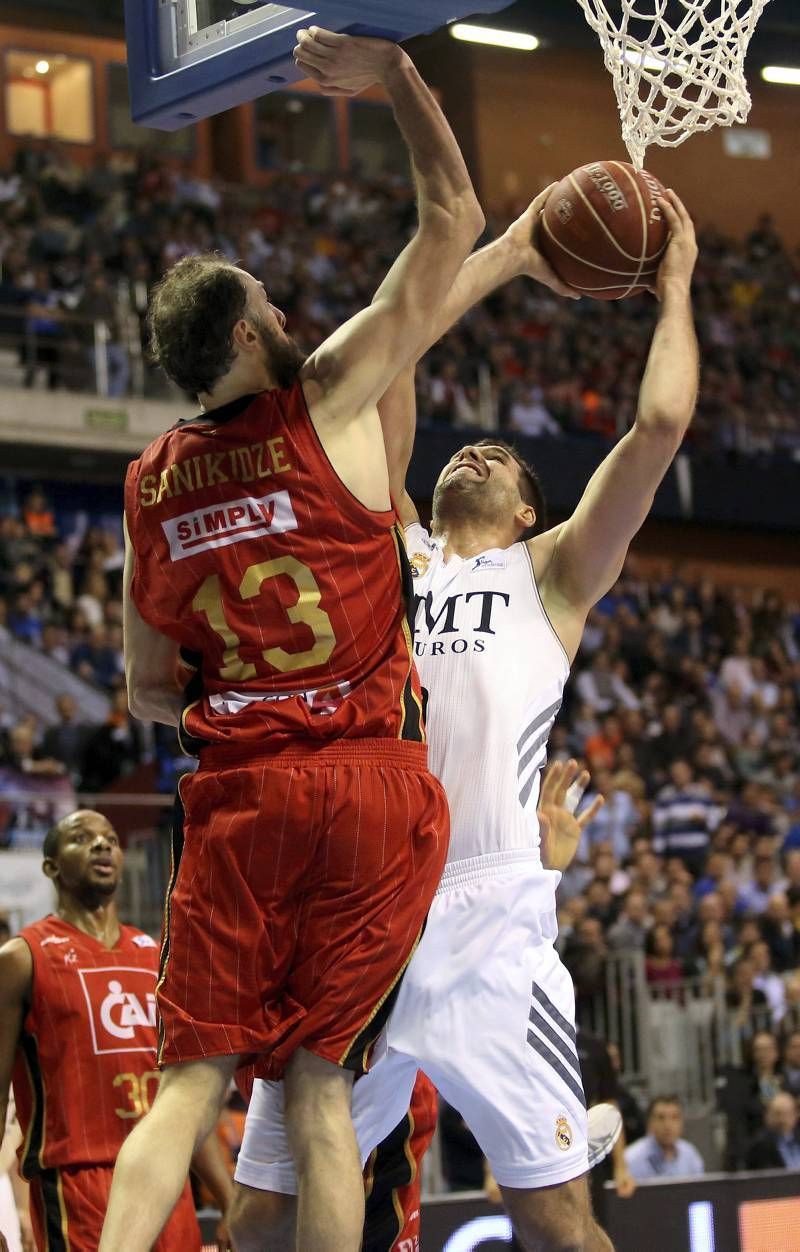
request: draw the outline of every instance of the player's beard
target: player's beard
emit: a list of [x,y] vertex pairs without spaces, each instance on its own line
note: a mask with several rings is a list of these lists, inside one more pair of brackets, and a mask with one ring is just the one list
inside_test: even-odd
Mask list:
[[437,528],[445,529],[468,519],[472,526],[484,524],[494,526],[504,510],[505,501],[501,499],[494,483],[489,479],[477,479],[473,474],[456,474],[439,483],[434,490],[432,509],[433,521]]
[[266,357],[268,371],[279,389],[288,389],[293,386],[306,359],[306,355],[295,341],[281,332],[277,332],[266,320],[258,320],[256,326]]

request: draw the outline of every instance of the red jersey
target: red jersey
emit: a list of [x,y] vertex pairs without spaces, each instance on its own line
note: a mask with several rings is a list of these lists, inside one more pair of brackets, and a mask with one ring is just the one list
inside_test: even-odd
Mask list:
[[157,1037],[155,996],[160,948],[153,939],[132,927],[122,926],[118,943],[110,951],[97,940],[52,914],[20,931],[33,957],[32,1001],[24,1020],[13,1072],[13,1089],[24,1140],[19,1152],[21,1173],[30,1179],[46,1168],[82,1165],[112,1165],[127,1134],[152,1103],[160,1079],[156,1064]]
[[195,750],[206,741],[249,740],[281,748],[292,739],[399,738],[422,740],[421,692],[414,667],[406,610],[411,584],[403,542],[394,511],[374,512],[362,505],[340,481],[319,442],[299,383],[292,388],[246,396],[165,432],[128,469],[125,493],[126,519],[135,556],[132,595],[142,619],[180,645],[183,658],[198,671],[188,687],[182,728],[185,747]]

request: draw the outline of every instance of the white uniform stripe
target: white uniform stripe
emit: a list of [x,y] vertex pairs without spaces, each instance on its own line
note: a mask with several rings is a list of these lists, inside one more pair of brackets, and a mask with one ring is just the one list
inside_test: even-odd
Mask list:
[[552,1019],[572,1041],[576,1043],[576,1034],[574,1026],[560,1011],[543,990],[535,982],[532,986],[532,993],[533,997]]
[[559,698],[539,715],[525,730],[517,742],[517,750],[520,754],[528,738],[541,726],[557,713],[561,704],[561,699]]
[[563,1057],[580,1079],[582,1078],[578,1059],[574,1052],[562,1038],[533,1006],[530,1011],[529,1019],[530,1025],[536,1029]]

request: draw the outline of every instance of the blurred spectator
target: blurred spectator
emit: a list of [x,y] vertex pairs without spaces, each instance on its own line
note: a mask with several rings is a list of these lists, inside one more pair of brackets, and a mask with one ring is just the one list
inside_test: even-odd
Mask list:
[[778,1025],[784,1016],[786,1004],[785,999],[785,986],[781,977],[773,971],[771,951],[767,943],[761,940],[752,944],[748,951],[755,973],[753,981],[754,988],[762,991],[766,999],[774,1025]]
[[786,1036],[784,1044],[782,1069],[783,1083],[785,1090],[789,1091],[796,1098],[800,1098],[800,1030],[794,1030]]
[[675,941],[671,929],[666,925],[658,923],[654,925],[646,936],[645,949],[645,975],[649,984],[674,984],[683,977],[683,964],[675,954]]
[[653,815],[653,847],[658,854],[679,856],[696,878],[702,871],[711,837],[722,816],[707,783],[694,780],[692,768],[687,761],[680,759],[672,762],[670,769],[671,782],[661,789],[656,798]]
[[758,914],[765,912],[771,897],[777,890],[777,877],[775,864],[772,856],[760,856],[755,860],[752,880],[741,887],[739,897],[741,907],[750,912]]
[[142,728],[129,712],[126,689],[120,688],[113,693],[111,710],[106,724],[93,732],[86,742],[84,756],[82,788],[89,792],[98,792],[107,787],[123,775],[132,772],[141,762],[143,755],[143,741]]
[[29,534],[41,539],[51,539],[56,535],[55,516],[41,487],[33,487],[23,506],[23,520]]
[[683,1132],[683,1112],[680,1100],[669,1096],[659,1096],[652,1100],[647,1112],[647,1135],[628,1147],[625,1154],[630,1172],[638,1182],[664,1177],[685,1178],[704,1174],[705,1166],[702,1157],[693,1145],[681,1137]]
[[44,755],[60,763],[75,781],[79,780],[83,763],[86,742],[90,732],[89,727],[78,721],[77,706],[74,698],[67,693],[56,698],[55,703],[59,721],[47,729],[42,740],[42,751]]
[[608,713],[618,705],[628,708],[638,708],[638,700],[631,690],[611,667],[608,653],[600,650],[595,655],[589,667],[580,673],[575,682],[576,689],[581,700],[595,713]]
[[753,1170],[786,1168],[800,1171],[800,1134],[798,1130],[798,1112],[796,1099],[788,1092],[773,1095],[764,1112],[764,1128],[752,1140],[747,1150],[745,1162],[747,1168]]
[[648,907],[647,896],[639,888],[630,888],[624,898],[623,906],[619,918],[610,928],[608,934],[608,945],[613,950],[644,950],[648,932]]

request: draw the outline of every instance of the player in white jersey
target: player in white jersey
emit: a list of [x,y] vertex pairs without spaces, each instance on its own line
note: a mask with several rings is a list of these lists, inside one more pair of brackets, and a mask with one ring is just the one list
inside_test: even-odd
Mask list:
[[[543,500],[536,476],[506,444],[489,441],[463,448],[444,468],[435,487],[431,533],[425,532],[403,484],[413,440],[413,371],[399,378],[381,406],[385,441],[416,585],[415,652],[423,683],[429,692],[429,757],[449,796],[452,833],[449,860],[421,942],[407,972],[372,1070],[353,1090],[353,1118],[365,1155],[399,1121],[406,1109],[417,1064],[461,1113],[486,1155],[518,1234],[527,1247],[598,1252],[611,1246],[591,1215],[586,1178],[586,1111],[576,1051],[572,984],[553,947],[559,854],[543,863],[535,808],[547,741],[590,608],[610,589],[691,420],[697,394],[698,358],[689,291],[697,251],[691,219],[673,192],[663,204],[673,235],[658,277],[660,312],[640,393],[636,422],[595,472],[570,520],[543,530]],[[280,1089],[263,1083],[254,1095],[236,1178],[247,1187],[293,1192],[293,1170],[280,1129]],[[474,303],[520,268],[518,233],[510,257],[507,237],[469,259],[454,288],[435,338]],[[254,1190],[245,1203],[258,1205]]]

